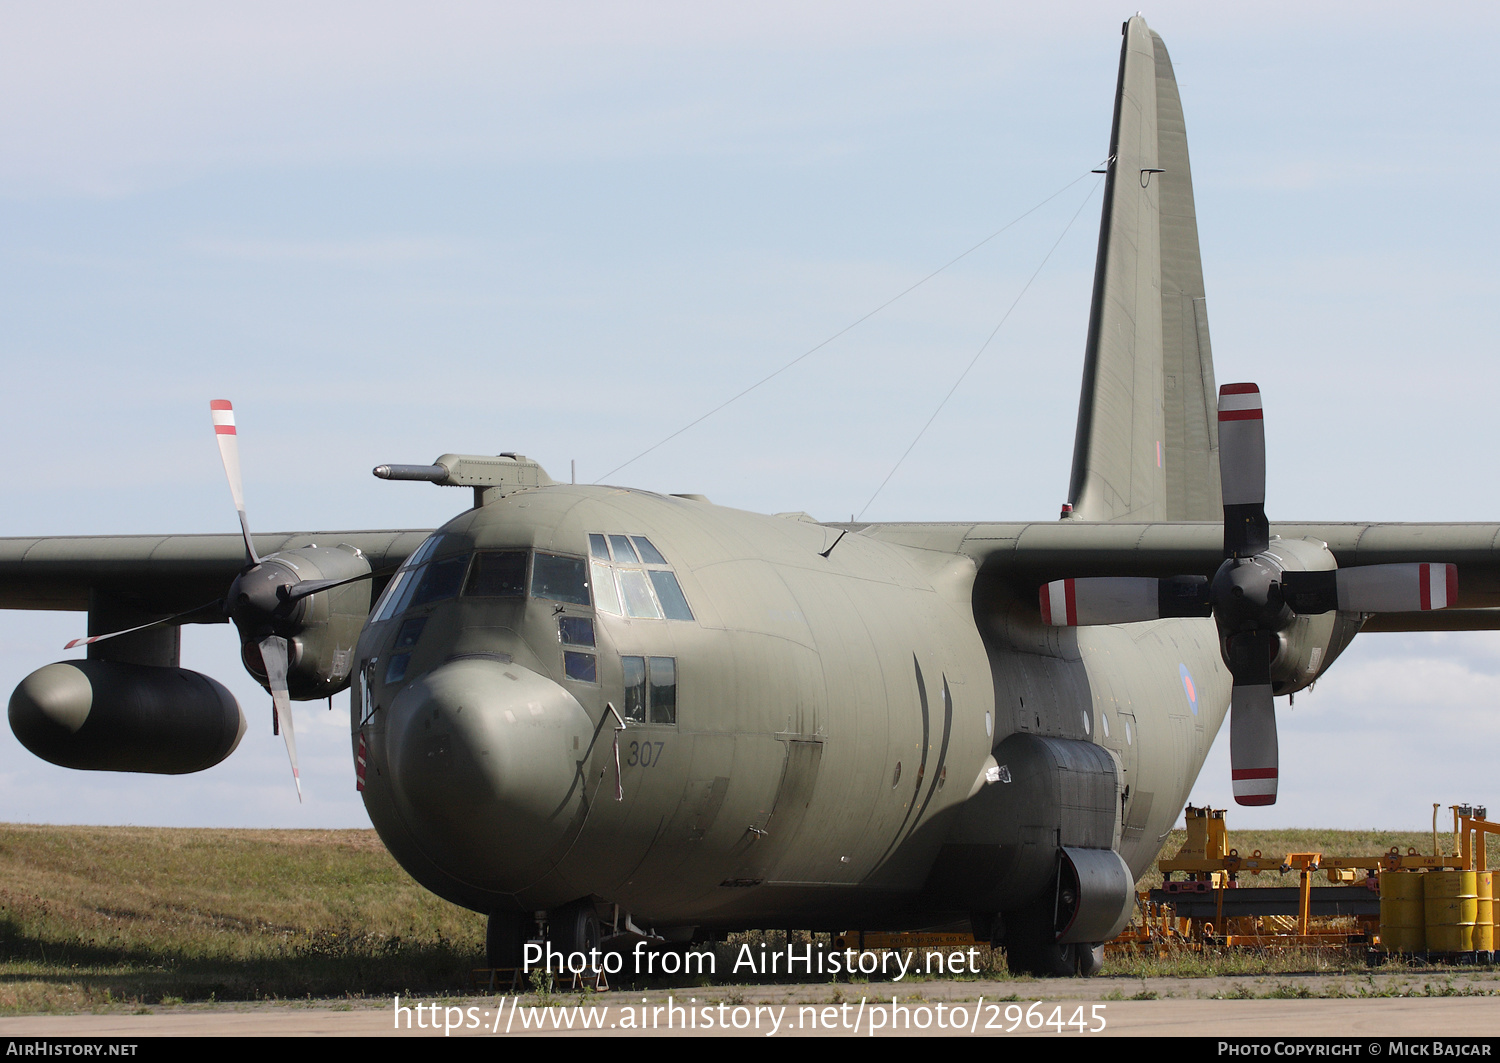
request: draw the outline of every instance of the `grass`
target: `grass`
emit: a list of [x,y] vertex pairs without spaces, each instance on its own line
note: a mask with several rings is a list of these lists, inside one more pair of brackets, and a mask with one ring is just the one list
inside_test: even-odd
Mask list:
[[0,834],[0,1012],[70,1011],[125,1003],[139,1005],[185,1001],[283,999],[451,991],[483,952],[483,918],[438,899],[407,878],[371,831],[246,831],[5,825]]
[[[384,1000],[395,994],[430,998],[467,992],[469,971],[483,963],[484,919],[440,900],[413,882],[386,852],[373,831],[266,831],[0,825],[0,1014],[140,1009],[209,1001]],[[1261,977],[1316,973],[1365,977],[1362,959],[1316,950],[1211,953],[1183,950],[1165,955],[1109,955],[1104,974],[1142,979],[1142,994],[1153,977]],[[1430,849],[1430,833],[1279,831],[1230,835],[1241,852],[1321,851],[1327,854],[1374,854],[1395,845]],[[1462,992],[1440,975],[1412,973],[1400,995],[1449,995]],[[987,957],[981,978],[1011,981],[998,951]],[[1245,885],[1295,884],[1296,876],[1263,875]],[[735,937],[784,943],[783,931]],[[1163,851],[1175,854],[1183,836],[1178,831]],[[1362,982],[1353,977],[1349,993],[1359,995]]]
[[1214,978],[1298,973],[1361,974],[1367,969],[1363,955],[1352,955],[1344,951],[1299,948],[1257,951],[1248,949],[1206,950],[1173,949],[1162,955],[1146,952],[1131,953],[1109,952],[1102,974],[1107,976],[1192,978]]

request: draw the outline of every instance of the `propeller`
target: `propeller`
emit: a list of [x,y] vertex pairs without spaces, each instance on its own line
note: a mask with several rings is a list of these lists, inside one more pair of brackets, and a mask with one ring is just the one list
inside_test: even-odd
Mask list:
[[72,640],[66,648],[86,646],[156,626],[191,622],[202,614],[233,621],[240,639],[242,663],[272,694],[273,733],[284,737],[298,798],[302,800],[291,703],[293,696],[301,698],[331,694],[348,682],[347,647],[351,625],[356,629],[363,624],[369,607],[356,596],[330,596],[323,605],[306,602],[316,594],[389,574],[394,569],[373,570],[361,552],[349,546],[319,547],[314,544],[284,548],[263,558],[256,549],[245,507],[235,413],[229,400],[212,400],[210,410],[218,447],[242,532],[245,561],[224,597],[190,610],[126,629]]
[[177,614],[129,628],[92,636],[76,638],[65,644],[65,650],[88,646],[117,637],[156,627],[186,622],[186,618],[199,614],[222,612],[223,599],[216,600]]
[[1430,610],[1454,604],[1457,593],[1456,565],[1436,563],[1374,565],[1342,570],[1301,571],[1285,567],[1286,558],[1273,551],[1265,509],[1265,440],[1262,402],[1257,384],[1241,383],[1221,386],[1218,410],[1220,468],[1223,503],[1223,559],[1211,581],[1202,576],[1073,578],[1050,582],[1039,589],[1043,622],[1057,626],[1109,625],[1173,617],[1215,617],[1223,654],[1233,679],[1230,726],[1232,782],[1236,802],[1245,805],[1272,805],[1277,798],[1278,749],[1271,674],[1283,633],[1299,617],[1338,610],[1353,613]]
[[278,626],[291,619],[301,600],[336,581],[306,581],[325,585],[305,588],[296,573],[285,565],[261,559],[255,549],[244,502],[235,416],[230,400],[216,399],[209,403],[220,454],[241,527],[247,558],[246,565],[231,585],[224,601],[224,613],[234,622],[242,642],[242,657],[248,666],[252,664],[251,647],[256,649],[273,701],[273,732],[280,732],[284,739],[300,804],[303,800],[287,678],[289,663],[288,640],[275,632]]
[[302,797],[293,723],[287,682],[288,660],[288,641],[280,636],[270,635],[259,642],[258,648],[273,699],[273,730],[280,730],[284,738],[300,804]]
[[303,600],[317,593],[381,574],[370,571],[343,579],[303,579],[289,563],[275,557],[262,558],[255,549],[245,508],[235,416],[229,400],[212,400],[210,409],[218,446],[243,535],[246,562],[224,597],[187,611],[131,628],[69,641],[65,649],[86,646],[148,628],[183,622],[194,615],[213,612],[233,620],[241,640],[243,661],[252,674],[264,678],[273,700],[273,732],[283,735],[300,803],[302,797],[288,681],[292,652],[289,638],[297,632]]
[[211,415],[222,461],[240,523],[246,550],[247,566],[260,564],[260,559],[255,549],[248,522],[244,500],[237,436],[237,428],[233,409],[230,400],[217,399],[210,402]]

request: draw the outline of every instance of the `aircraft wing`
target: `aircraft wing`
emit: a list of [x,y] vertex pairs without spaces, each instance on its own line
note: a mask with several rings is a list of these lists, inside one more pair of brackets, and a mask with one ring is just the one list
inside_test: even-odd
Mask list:
[[[918,549],[969,556],[979,567],[981,578],[1035,605],[1038,588],[1049,581],[1068,577],[1213,575],[1223,559],[1223,524],[1216,522],[1088,522],[1062,521],[996,524],[882,524],[855,528],[872,537]],[[1271,533],[1287,539],[1311,538],[1325,542],[1341,568],[1378,564],[1445,562],[1458,565],[1457,606],[1442,610],[1378,614],[1365,622],[1364,631],[1500,630],[1500,524],[1460,523],[1272,523]]]
[[[245,545],[241,535],[197,535],[0,538],[0,609],[86,611],[93,593],[99,591],[129,602],[143,613],[174,614],[220,599],[245,564]],[[313,544],[327,546],[346,544],[360,549],[376,573],[397,566],[431,533],[427,530],[389,530],[277,533],[253,536],[260,556]],[[382,577],[373,588],[377,592],[386,580]]]

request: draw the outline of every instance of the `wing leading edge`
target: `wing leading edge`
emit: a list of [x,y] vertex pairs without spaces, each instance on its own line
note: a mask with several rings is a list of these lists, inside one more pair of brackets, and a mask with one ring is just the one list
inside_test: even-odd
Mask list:
[[[138,610],[167,616],[220,597],[245,564],[245,543],[240,535],[129,536],[0,538],[0,609],[86,611],[93,595],[101,591],[129,600]],[[262,556],[316,544],[331,546],[345,544],[359,549],[375,572],[396,567],[431,533],[427,530],[389,530],[274,533],[254,536],[255,549]]]
[[[859,529],[866,535],[917,549],[968,556],[991,585],[1007,588],[1035,608],[1037,588],[1058,578],[1101,576],[1150,576],[1164,578],[1189,572],[1211,577],[1222,561],[1223,525],[1205,522],[1150,523],[1051,521],[1047,522],[948,524],[922,523],[870,525]],[[1365,621],[1365,631],[1500,630],[1500,524],[1466,523],[1277,523],[1270,526],[1271,536],[1325,542],[1341,570],[1379,564],[1446,562],[1458,565],[1458,592],[1455,606],[1440,611],[1378,614]]]

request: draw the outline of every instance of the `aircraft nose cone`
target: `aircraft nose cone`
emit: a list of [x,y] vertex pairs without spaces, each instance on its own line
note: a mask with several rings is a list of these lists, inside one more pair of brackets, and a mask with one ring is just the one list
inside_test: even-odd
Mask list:
[[491,658],[453,660],[410,682],[394,700],[389,710],[390,760],[397,806],[429,858],[457,877],[481,888],[505,891],[528,885],[560,859],[559,847],[583,804],[582,760],[593,726],[575,698],[555,682],[523,667]]

